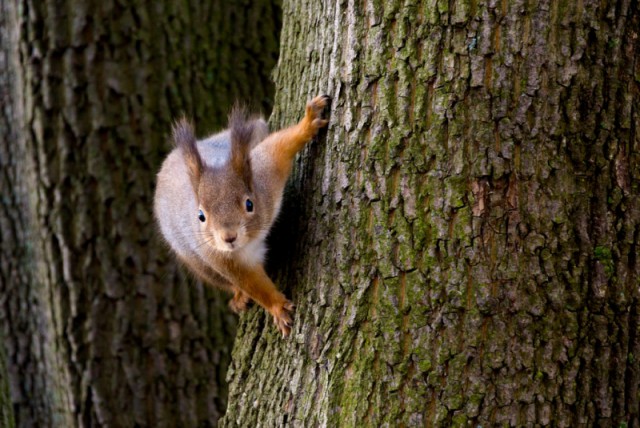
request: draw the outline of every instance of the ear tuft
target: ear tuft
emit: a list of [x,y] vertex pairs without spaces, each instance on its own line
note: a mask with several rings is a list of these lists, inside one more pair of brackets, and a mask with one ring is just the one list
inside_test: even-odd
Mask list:
[[193,124],[184,116],[173,124],[173,141],[176,147],[180,149],[188,169],[194,192],[197,196],[198,185],[204,168],[202,159],[197,149],[197,141],[195,135]]
[[241,176],[248,188],[251,189],[251,184],[252,178],[251,174],[250,153],[255,124],[254,121],[250,121],[246,107],[236,104],[229,115],[229,124],[231,143],[231,153],[230,160],[231,166],[235,173]]

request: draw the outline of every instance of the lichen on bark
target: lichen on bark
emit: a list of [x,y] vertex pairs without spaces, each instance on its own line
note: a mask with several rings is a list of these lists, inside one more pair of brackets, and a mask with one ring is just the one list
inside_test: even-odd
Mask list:
[[321,92],[333,97],[329,132],[310,144],[299,158],[270,254],[272,273],[298,307],[291,339],[283,342],[260,312],[254,310],[242,319],[230,369],[230,404],[221,426],[352,426],[553,425],[558,426],[639,424],[640,349],[640,304],[638,248],[640,229],[638,146],[640,11],[636,2],[422,1],[317,2],[285,1],[281,55],[275,75],[277,90],[272,122],[276,128],[299,119],[305,100]]

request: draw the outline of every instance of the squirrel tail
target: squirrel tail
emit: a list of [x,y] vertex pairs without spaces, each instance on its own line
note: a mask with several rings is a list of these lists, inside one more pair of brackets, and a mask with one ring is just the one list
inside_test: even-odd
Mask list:
[[229,124],[231,144],[231,152],[230,161],[233,169],[243,180],[250,190],[252,181],[251,172],[250,153],[252,146],[252,137],[254,132],[255,122],[249,119],[247,109],[243,106],[236,104],[229,115]]

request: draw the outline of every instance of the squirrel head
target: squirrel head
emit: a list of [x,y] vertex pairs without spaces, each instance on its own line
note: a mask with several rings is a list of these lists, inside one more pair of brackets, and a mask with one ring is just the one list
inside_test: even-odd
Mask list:
[[210,166],[204,163],[197,147],[197,143],[192,124],[184,118],[178,121],[173,127],[173,138],[176,145],[181,149],[198,206],[198,212],[184,214],[192,215],[194,220],[199,224],[202,242],[218,251],[229,252],[242,248],[262,234],[266,207],[261,207],[261,199],[254,191],[250,154],[252,137],[254,129],[254,122],[247,120],[246,110],[235,107],[229,117],[230,139],[230,154],[226,162],[219,166]]

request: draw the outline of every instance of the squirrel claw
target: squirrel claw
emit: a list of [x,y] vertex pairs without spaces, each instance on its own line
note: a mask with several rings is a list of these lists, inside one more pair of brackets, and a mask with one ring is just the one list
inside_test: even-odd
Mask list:
[[331,98],[327,95],[321,95],[314,98],[307,103],[306,112],[306,116],[310,119],[312,126],[318,129],[327,125],[328,124],[328,120],[323,119],[325,107],[326,107],[330,104]]
[[327,125],[328,124],[328,120],[318,119],[314,119],[312,123],[313,126],[317,128],[321,128]]
[[274,322],[283,335],[283,337],[287,337],[290,333],[291,327],[293,323],[290,312],[293,310],[293,305],[290,301],[286,300],[284,302],[270,311],[273,317]]

